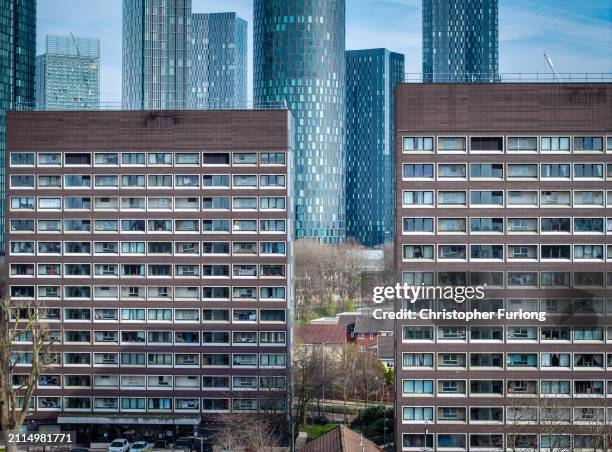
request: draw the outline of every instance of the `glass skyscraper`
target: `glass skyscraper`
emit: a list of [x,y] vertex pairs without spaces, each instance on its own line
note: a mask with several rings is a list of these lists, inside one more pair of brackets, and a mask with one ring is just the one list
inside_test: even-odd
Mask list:
[[498,78],[498,0],[423,0],[422,34],[423,38],[423,81],[428,82],[495,82]]
[[190,74],[192,107],[196,109],[237,108],[245,108],[247,101],[247,22],[239,17],[233,11],[223,13],[198,13],[192,15],[192,50]]
[[45,53],[36,57],[36,103],[37,109],[48,110],[76,110],[97,109],[99,105],[99,69],[100,41],[96,39],[81,38],[72,36],[46,36]]
[[296,117],[297,169],[295,190],[296,204],[296,237],[316,239],[325,243],[337,243],[346,237],[345,212],[345,0],[254,0],[254,97],[256,105],[285,101]]
[[190,103],[190,85],[189,70],[191,54],[191,0],[123,0],[123,48],[122,65],[123,71],[122,94],[124,109],[186,109]]
[[346,153],[347,159],[346,178],[346,196],[347,236],[354,238],[366,246],[374,246],[393,240],[394,220],[394,134],[393,128],[394,112],[394,87],[404,79],[404,55],[392,52],[386,49],[368,49],[346,51]]
[[23,107],[27,108],[34,107],[35,97],[36,22],[36,0],[0,0],[0,254],[4,255],[5,247],[5,162],[6,140],[6,114],[7,110]]

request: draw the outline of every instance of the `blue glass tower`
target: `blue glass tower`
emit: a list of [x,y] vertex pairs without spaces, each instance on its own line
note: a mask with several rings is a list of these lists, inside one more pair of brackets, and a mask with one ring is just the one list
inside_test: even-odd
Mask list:
[[247,101],[247,22],[239,17],[233,12],[225,13],[202,13],[192,14],[192,50],[190,74],[191,80],[191,96],[193,108],[198,109],[233,108],[245,108]]
[[254,0],[254,97],[256,104],[285,101],[296,117],[297,171],[295,188],[296,206],[296,237],[316,239],[325,243],[334,243],[344,240],[346,235],[345,216],[345,0]]
[[71,36],[56,36],[48,35],[46,39],[46,48],[44,54],[37,56],[36,63],[36,105],[38,109],[47,110],[74,110],[97,109],[99,105],[99,74],[100,40]]
[[493,82],[498,80],[498,0],[423,0],[422,24],[423,78],[425,82]]
[[190,105],[190,85],[189,68],[191,60],[191,0],[123,0],[122,19],[122,95],[124,109],[185,109]]
[[6,138],[6,114],[7,110],[23,107],[33,108],[35,100],[36,25],[36,0],[0,0],[0,254],[4,255],[5,247],[5,217],[4,213],[5,205],[5,168]]
[[347,161],[346,192],[347,236],[354,238],[366,246],[374,246],[393,240],[394,218],[394,87],[404,79],[404,55],[391,52],[386,48],[346,51],[346,149]]

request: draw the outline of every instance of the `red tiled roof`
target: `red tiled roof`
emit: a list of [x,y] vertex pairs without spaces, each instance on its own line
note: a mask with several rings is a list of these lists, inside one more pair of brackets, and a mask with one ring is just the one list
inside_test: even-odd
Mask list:
[[372,442],[358,433],[350,429],[343,425],[307,443],[300,452],[382,452],[382,449],[377,446]]
[[344,344],[346,341],[346,330],[344,326],[333,324],[305,324],[295,326],[295,342],[303,344],[322,344],[324,343],[332,345],[339,344]]

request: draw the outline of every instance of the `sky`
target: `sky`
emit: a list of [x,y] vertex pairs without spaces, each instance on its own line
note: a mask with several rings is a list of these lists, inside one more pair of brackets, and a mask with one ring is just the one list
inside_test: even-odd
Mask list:
[[[546,50],[560,73],[612,73],[612,0],[499,0],[499,53],[501,73],[550,73],[543,55]],[[72,34],[83,37],[99,38],[101,42],[101,89],[100,98],[102,102],[121,102],[121,0],[38,0],[37,25],[37,53],[44,53],[45,35],[50,34]],[[383,47],[405,54],[406,73],[421,73],[421,0],[346,0],[346,50]],[[193,0],[192,12],[211,12],[234,11],[249,22],[249,96],[252,90],[252,0]]]

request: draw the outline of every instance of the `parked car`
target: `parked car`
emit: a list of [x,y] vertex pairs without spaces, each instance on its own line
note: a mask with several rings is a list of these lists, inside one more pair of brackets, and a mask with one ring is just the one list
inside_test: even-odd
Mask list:
[[108,452],[128,452],[130,447],[130,444],[127,439],[123,438],[117,438],[111,442],[108,448]]
[[145,441],[139,440],[141,441],[135,441],[131,446],[129,449],[129,452],[141,452],[145,449],[150,449],[152,448],[152,444],[150,444]]
[[156,440],[152,445],[152,449],[167,449],[169,445],[167,440]]

